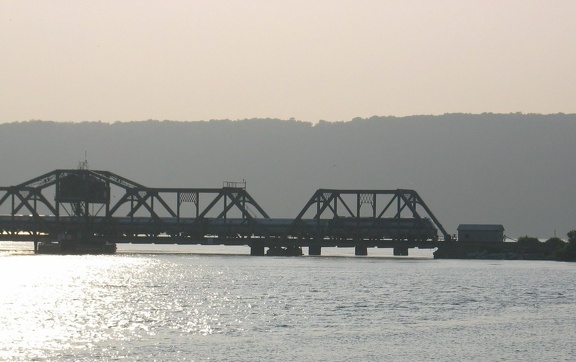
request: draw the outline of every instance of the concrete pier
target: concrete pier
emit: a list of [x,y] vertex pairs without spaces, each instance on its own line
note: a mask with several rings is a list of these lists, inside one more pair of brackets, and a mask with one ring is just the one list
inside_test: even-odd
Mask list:
[[367,247],[363,246],[356,246],[355,249],[355,255],[358,256],[366,256],[368,255],[367,251]]
[[394,256],[408,256],[408,247],[394,247],[393,252]]
[[252,244],[250,247],[250,255],[253,256],[264,256],[265,254],[264,249],[266,248],[262,245],[260,244]]
[[320,256],[321,254],[321,246],[309,246],[308,251],[309,249],[309,253],[307,253],[311,256]]

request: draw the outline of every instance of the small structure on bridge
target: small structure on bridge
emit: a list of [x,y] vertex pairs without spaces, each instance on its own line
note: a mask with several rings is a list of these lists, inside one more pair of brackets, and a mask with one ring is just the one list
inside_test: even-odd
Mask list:
[[504,229],[503,225],[499,224],[460,224],[457,229],[458,231],[458,240],[462,242],[504,242]]

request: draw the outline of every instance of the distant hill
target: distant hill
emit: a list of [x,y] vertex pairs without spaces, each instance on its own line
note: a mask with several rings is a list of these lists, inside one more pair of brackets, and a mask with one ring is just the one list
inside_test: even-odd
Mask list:
[[560,238],[576,227],[575,157],[576,153],[576,115],[502,114],[447,114],[442,116],[374,117],[337,123],[322,122],[314,124],[291,120],[255,119],[234,121],[218,120],[203,122],[146,121],[119,123],[59,123],[40,121],[0,124],[0,186],[14,185],[58,168],[75,168],[87,152],[90,168],[111,171],[148,186],[193,187],[220,187],[223,181],[247,181],[248,190],[272,217],[294,217],[317,188],[373,188],[386,189],[407,188],[417,190],[448,231],[455,233],[459,223],[502,223],[510,237],[524,236],[551,237],[555,230]]

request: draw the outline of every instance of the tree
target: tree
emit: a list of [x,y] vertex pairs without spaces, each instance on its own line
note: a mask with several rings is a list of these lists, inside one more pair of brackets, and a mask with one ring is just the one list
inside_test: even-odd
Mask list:
[[553,237],[545,241],[545,244],[551,248],[556,249],[560,249],[566,246],[566,242],[563,240],[557,237]]
[[576,244],[576,230],[573,230],[567,233],[568,238],[568,242],[571,244]]
[[537,246],[541,245],[539,238],[527,236],[523,236],[523,237],[518,238],[518,243],[522,245],[523,246],[528,246],[526,247],[533,246]]
[[576,261],[576,230],[573,230],[567,233],[568,238],[568,242],[563,248],[559,250],[557,259],[565,261]]

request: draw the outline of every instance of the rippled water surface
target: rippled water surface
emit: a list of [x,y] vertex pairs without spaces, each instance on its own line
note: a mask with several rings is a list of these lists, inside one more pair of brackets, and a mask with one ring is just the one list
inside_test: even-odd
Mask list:
[[435,260],[423,258],[317,257],[283,258],[217,255],[171,254],[133,254],[108,256],[60,256],[3,254],[0,258],[0,360],[28,361],[71,360],[205,361],[226,361],[301,360],[312,361],[519,360],[576,360],[576,264],[551,262]]

